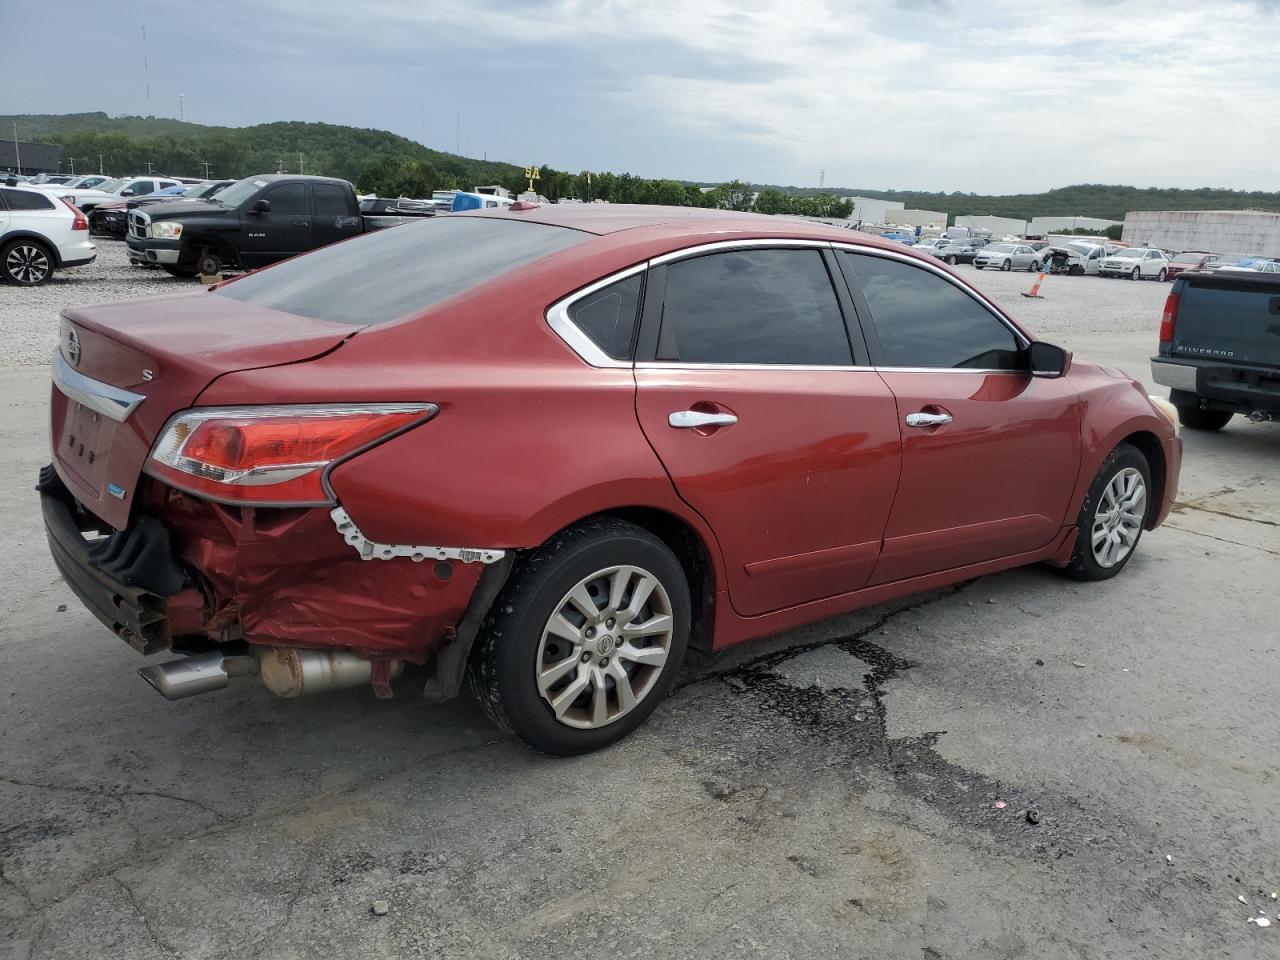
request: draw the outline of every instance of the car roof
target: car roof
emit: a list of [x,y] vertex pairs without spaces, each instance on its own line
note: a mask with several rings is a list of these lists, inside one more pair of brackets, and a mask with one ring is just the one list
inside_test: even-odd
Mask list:
[[677,238],[723,232],[740,236],[753,234],[858,243],[898,251],[903,246],[873,235],[793,217],[691,207],[626,204],[546,204],[530,208],[504,207],[449,214],[454,217],[462,216],[519,220],[574,229],[601,236],[645,228],[648,236]]

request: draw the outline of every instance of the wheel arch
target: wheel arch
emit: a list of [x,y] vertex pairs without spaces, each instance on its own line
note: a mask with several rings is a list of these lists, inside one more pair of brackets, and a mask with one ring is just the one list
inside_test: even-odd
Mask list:
[[239,247],[228,237],[213,233],[199,233],[188,239],[184,238],[182,247],[183,251],[183,258],[193,263],[199,256],[201,251],[207,248],[214,250],[228,267],[240,264]]
[[1167,467],[1163,445],[1155,434],[1146,430],[1138,430],[1123,437],[1116,445],[1127,443],[1139,450],[1147,461],[1152,487],[1152,495],[1148,497],[1146,512],[1143,525],[1145,529],[1153,529],[1164,497],[1167,480]]
[[6,232],[0,239],[0,248],[15,240],[28,239],[37,242],[49,252],[56,267],[62,267],[62,259],[56,244],[46,237],[34,231],[23,229],[19,229]]

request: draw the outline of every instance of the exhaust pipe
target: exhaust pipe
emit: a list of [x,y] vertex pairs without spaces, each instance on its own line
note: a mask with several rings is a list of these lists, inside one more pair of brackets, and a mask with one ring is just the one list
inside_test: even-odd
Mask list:
[[[254,646],[251,655],[224,655],[216,651],[191,656],[144,668],[137,671],[152,687],[169,700],[177,700],[226,688],[231,678],[258,675],[264,685],[277,696],[291,698],[371,683],[373,663],[345,651],[260,647]],[[389,680],[398,677],[404,668],[401,660],[389,663]]]
[[[288,698],[356,686],[371,682],[373,663],[346,651],[254,647],[259,675],[264,685],[279,697]],[[399,676],[403,669],[402,661],[390,661],[389,666],[389,680]]]
[[213,651],[146,667],[139,670],[139,675],[168,700],[178,700],[225,688],[232,677],[251,676],[257,672],[257,662],[250,656],[226,656],[219,652]]

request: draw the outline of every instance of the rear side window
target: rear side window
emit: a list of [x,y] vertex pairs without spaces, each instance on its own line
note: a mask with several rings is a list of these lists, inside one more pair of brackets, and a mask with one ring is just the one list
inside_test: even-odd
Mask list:
[[882,352],[881,365],[895,367],[1006,369],[1023,369],[1019,343],[1012,331],[980,303],[951,282],[926,269],[890,259],[844,252],[869,307]]
[[513,270],[590,239],[589,233],[535,223],[473,217],[440,217],[392,227],[341,244],[322,248],[244,277],[218,290],[217,294],[310,318],[347,323],[375,324],[391,321],[427,308],[447,298],[479,286]]
[[706,255],[667,266],[664,306],[657,353],[657,360],[721,364],[747,364],[852,365],[852,355],[839,304],[819,250],[745,250]]
[[315,212],[318,216],[345,216],[354,214],[351,205],[352,193],[345,187],[337,184],[316,183],[312,184]]
[[637,274],[605,287],[575,302],[569,309],[569,317],[599,348],[614,359],[623,360],[631,358],[642,286],[642,274]]
[[11,210],[32,210],[55,209],[55,204],[51,199],[36,191],[2,190],[0,194],[4,199],[5,205]]

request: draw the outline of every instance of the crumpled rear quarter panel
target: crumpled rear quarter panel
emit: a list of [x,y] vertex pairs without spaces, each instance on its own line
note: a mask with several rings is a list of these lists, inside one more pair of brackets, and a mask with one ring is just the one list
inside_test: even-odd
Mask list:
[[366,561],[339,535],[326,508],[276,510],[232,507],[209,503],[153,483],[148,488],[148,504],[169,529],[178,559],[200,573],[213,600],[206,613],[235,624],[236,615],[247,642],[267,645],[349,649],[374,658],[393,658],[422,662],[449,638],[446,634],[462,616],[484,566],[452,561],[447,580],[438,575],[445,568],[431,561],[414,563],[410,558]]

